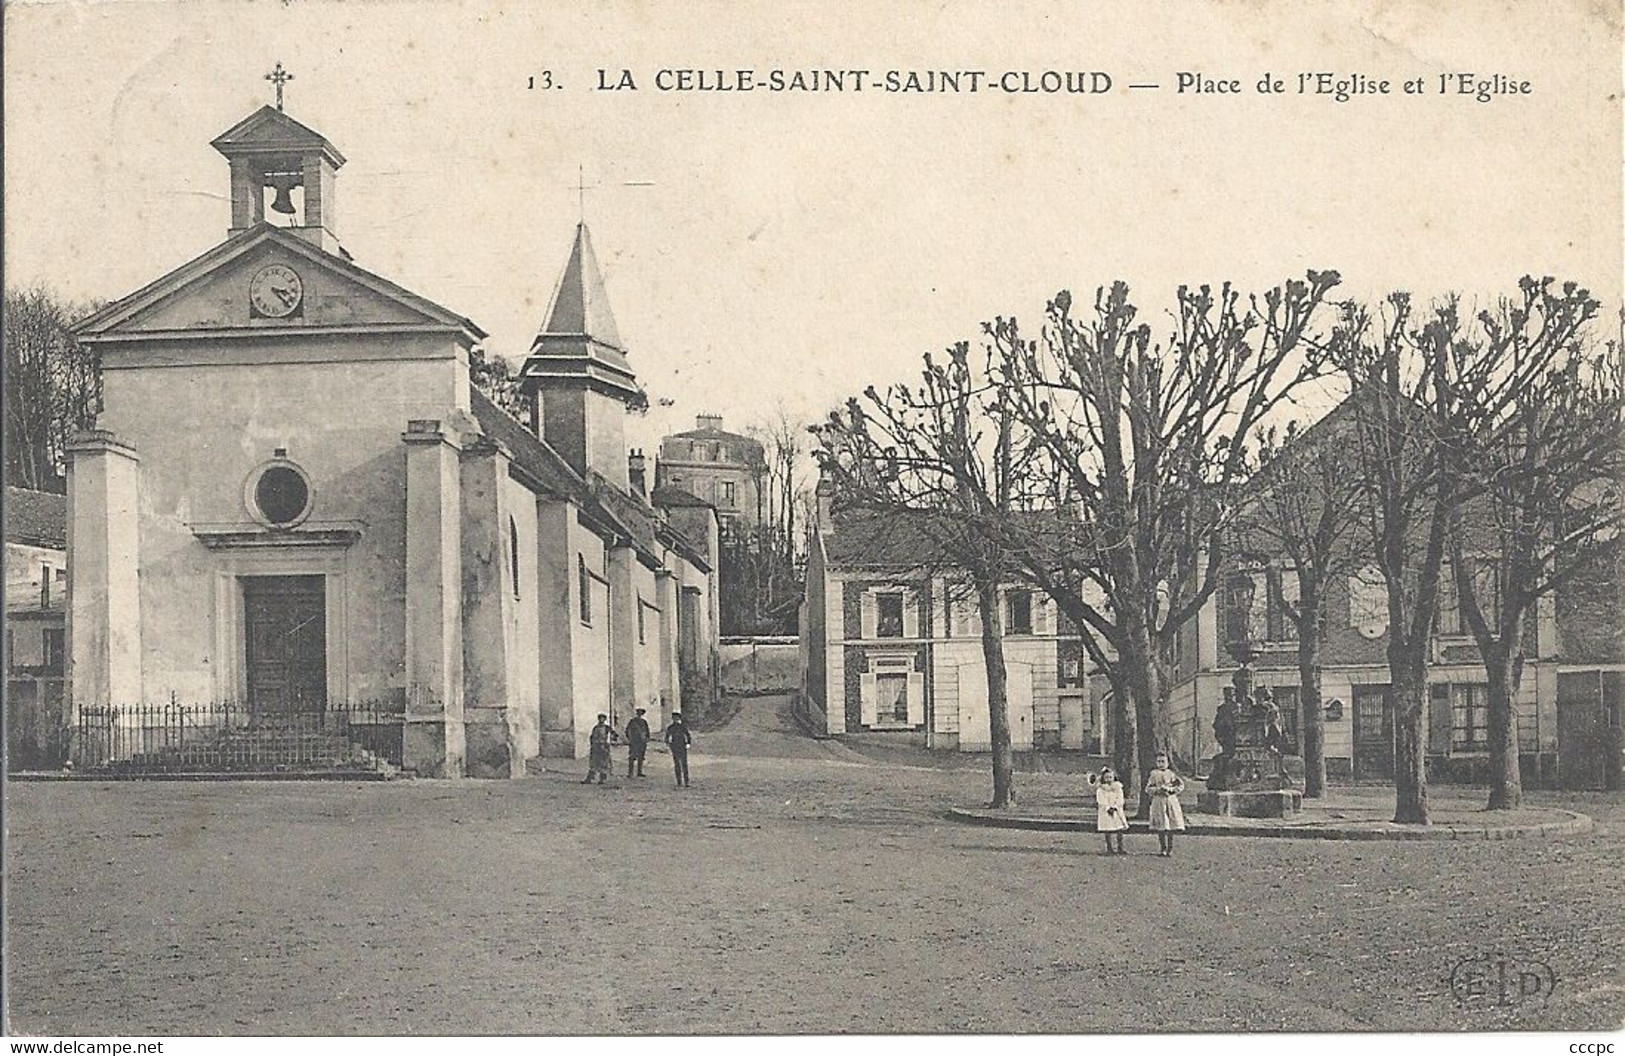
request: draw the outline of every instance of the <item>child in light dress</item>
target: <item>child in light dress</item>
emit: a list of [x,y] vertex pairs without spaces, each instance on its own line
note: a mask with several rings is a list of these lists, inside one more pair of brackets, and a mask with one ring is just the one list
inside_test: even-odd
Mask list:
[[1156,768],[1150,772],[1145,788],[1146,793],[1152,797],[1150,812],[1150,828],[1158,834],[1160,847],[1159,856],[1171,857],[1175,833],[1184,830],[1185,825],[1178,795],[1184,790],[1184,782],[1172,768],[1169,756],[1165,753],[1158,753],[1156,757]]
[[1098,776],[1090,774],[1089,781],[1094,786],[1097,809],[1097,830],[1104,835],[1107,854],[1126,854],[1123,845],[1123,833],[1129,827],[1124,810],[1124,790],[1111,767],[1103,767]]

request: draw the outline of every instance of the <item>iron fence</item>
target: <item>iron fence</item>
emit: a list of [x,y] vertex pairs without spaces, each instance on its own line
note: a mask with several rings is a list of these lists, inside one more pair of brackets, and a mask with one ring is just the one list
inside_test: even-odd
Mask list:
[[303,704],[293,707],[265,708],[231,702],[185,704],[172,701],[164,704],[78,707],[71,728],[71,757],[76,768],[130,772],[354,770],[376,770],[380,764],[401,765],[404,705],[375,703],[345,704]]

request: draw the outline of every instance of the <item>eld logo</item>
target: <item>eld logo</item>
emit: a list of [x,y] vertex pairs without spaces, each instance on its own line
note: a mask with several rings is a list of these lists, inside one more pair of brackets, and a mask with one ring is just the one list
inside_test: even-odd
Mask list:
[[1465,958],[1455,964],[1449,976],[1450,990],[1458,1004],[1471,1007],[1507,1008],[1534,1001],[1544,1002],[1552,994],[1557,980],[1552,968],[1540,961],[1518,958],[1500,952]]

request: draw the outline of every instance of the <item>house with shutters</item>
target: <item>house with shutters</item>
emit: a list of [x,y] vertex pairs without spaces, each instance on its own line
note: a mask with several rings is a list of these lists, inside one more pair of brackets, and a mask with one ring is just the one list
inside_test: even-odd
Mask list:
[[[816,731],[830,735],[904,740],[936,749],[974,752],[991,750],[980,617],[966,582],[924,534],[897,519],[857,514],[832,515],[829,486],[821,483],[810,536],[802,626],[803,709]],[[1046,596],[1014,581],[1000,591],[1012,743],[1017,751],[1060,749],[1099,751],[1107,732],[1100,702],[1091,699],[1088,668],[1081,639]]]
[[[1598,559],[1594,573],[1578,575],[1563,592],[1541,599],[1526,626],[1526,660],[1516,702],[1521,772],[1527,785],[1587,788],[1619,787],[1622,691],[1625,685],[1625,632],[1621,632],[1621,570],[1616,561]],[[1255,684],[1271,687],[1289,740],[1301,752],[1297,626],[1284,610],[1299,599],[1298,572],[1286,555],[1254,537],[1201,611],[1179,633],[1170,705],[1175,753],[1202,770],[1220,750],[1211,725],[1237,667],[1233,649],[1243,639],[1254,647]],[[1385,580],[1374,558],[1362,561],[1360,548],[1371,545],[1356,527],[1352,567],[1328,585],[1320,653],[1326,768],[1332,778],[1386,781],[1392,779],[1395,754],[1394,704],[1389,698],[1387,593]],[[1435,780],[1483,782],[1488,773],[1487,677],[1457,595],[1456,579],[1447,559],[1441,576],[1439,609],[1430,646],[1427,766]],[[1343,404],[1298,438],[1299,444],[1348,442]],[[1500,595],[1494,567],[1474,568],[1475,596],[1493,622]],[[1487,514],[1471,503],[1460,512],[1469,537]]]
[[622,723],[640,706],[659,725],[677,708],[704,709],[716,657],[714,511],[685,507],[677,519],[646,493],[640,457],[626,448],[624,417],[644,400],[613,317],[587,226],[579,225],[521,374],[517,416],[471,385],[470,366],[486,335],[473,321],[359,266],[339,240],[334,203],[342,154],[325,138],[278,108],[262,107],[212,142],[229,169],[230,226],[224,241],[76,325],[103,362],[104,412],[72,447],[67,518],[69,674],[76,750],[82,765],[194,767],[351,765],[378,758],[425,776],[519,776],[536,757],[582,757],[597,713]]
[[63,495],[7,486],[4,496],[5,574],[5,630],[4,647],[7,756],[13,769],[29,769],[59,761],[61,731],[66,720],[64,682],[66,665],[65,626],[67,575],[66,532],[66,501]]

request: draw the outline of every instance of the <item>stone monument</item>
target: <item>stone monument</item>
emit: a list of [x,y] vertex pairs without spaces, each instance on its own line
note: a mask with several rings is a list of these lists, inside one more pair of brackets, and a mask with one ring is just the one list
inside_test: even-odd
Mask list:
[[1304,771],[1301,757],[1288,753],[1290,747],[1281,724],[1280,710],[1267,686],[1253,687],[1252,650],[1248,643],[1241,643],[1233,650],[1240,664],[1214,719],[1213,728],[1222,750],[1213,762],[1205,790],[1197,799],[1203,812],[1250,817],[1286,817],[1301,811]]

